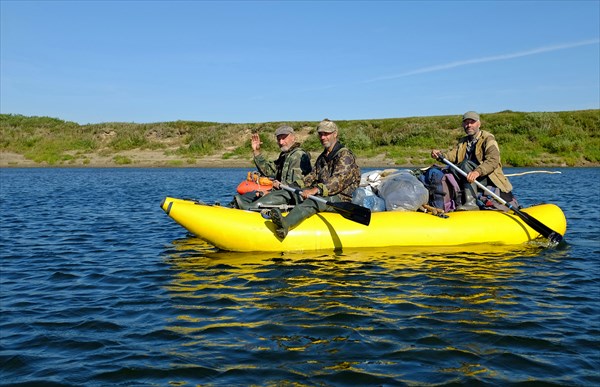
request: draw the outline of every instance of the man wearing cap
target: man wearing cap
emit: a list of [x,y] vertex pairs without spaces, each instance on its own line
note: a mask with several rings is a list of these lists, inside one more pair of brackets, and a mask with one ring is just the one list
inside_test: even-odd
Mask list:
[[330,202],[351,201],[353,193],[360,184],[360,169],[352,152],[338,141],[338,126],[332,121],[325,119],[317,125],[317,134],[324,149],[317,159],[312,171],[302,179],[294,183],[302,189],[300,196],[305,200],[295,206],[284,218],[279,209],[271,209],[271,218],[276,227],[276,233],[279,238],[284,239],[290,230],[297,226],[305,219],[318,212],[332,210],[326,204],[309,199],[310,195],[317,195],[323,197]]
[[[456,145],[445,157],[467,173],[466,180],[462,175],[458,177],[462,180],[463,204],[457,207],[457,210],[478,210],[477,199],[477,185],[473,182],[477,180],[485,186],[491,186],[499,188],[501,197],[508,202],[513,201],[512,186],[502,170],[499,147],[493,134],[480,129],[481,124],[479,114],[473,111],[467,111],[462,118],[462,123],[466,136],[461,138]],[[433,149],[431,155],[435,160],[443,153],[439,150]]]
[[[274,161],[267,160],[262,154],[260,149],[261,145],[259,134],[257,133],[252,134],[251,142],[254,158],[254,162],[261,175],[274,179],[277,182],[281,182],[288,184],[300,179],[305,175],[311,171],[310,155],[302,149],[300,145],[296,140],[294,129],[290,126],[286,125],[282,125],[276,129],[275,134],[280,151],[279,157]],[[270,206],[294,203],[294,195],[286,191],[278,191],[276,196],[273,192],[260,197],[256,192],[251,192],[241,195],[235,195],[233,204],[237,207],[246,210],[266,205]]]

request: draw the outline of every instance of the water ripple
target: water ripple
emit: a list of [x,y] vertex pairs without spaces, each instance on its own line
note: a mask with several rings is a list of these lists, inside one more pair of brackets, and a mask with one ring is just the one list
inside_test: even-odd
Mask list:
[[[433,385],[599,385],[600,353],[599,297],[598,293],[600,238],[597,224],[600,204],[587,201],[586,193],[574,189],[578,181],[597,180],[598,169],[566,170],[563,175],[543,176],[548,198],[564,208],[569,222],[568,243],[552,250],[536,244],[516,247],[481,246],[477,248],[361,250],[311,253],[226,253],[186,234],[157,208],[164,195],[199,197],[189,182],[214,181],[210,200],[226,202],[235,188],[236,176],[246,176],[243,170],[14,169],[2,171],[0,205],[1,214],[0,371],[3,385],[140,385],[328,385]],[[535,176],[519,184],[521,189],[539,194],[542,176]],[[23,201],[18,212],[12,209],[14,197]],[[525,193],[519,201],[530,200]]]

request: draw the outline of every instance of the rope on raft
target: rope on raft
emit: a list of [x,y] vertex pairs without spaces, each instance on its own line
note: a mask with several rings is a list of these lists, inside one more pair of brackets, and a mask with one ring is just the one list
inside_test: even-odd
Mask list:
[[528,171],[519,173],[509,174],[504,175],[508,177],[520,176],[528,174],[537,173],[556,174],[561,174],[561,172],[559,171],[544,171],[538,170],[540,171]]

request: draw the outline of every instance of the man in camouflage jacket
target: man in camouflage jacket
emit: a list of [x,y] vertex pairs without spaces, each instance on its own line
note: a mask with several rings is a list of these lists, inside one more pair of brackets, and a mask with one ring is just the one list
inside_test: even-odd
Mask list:
[[[286,184],[290,184],[297,180],[302,179],[305,175],[311,171],[310,156],[307,152],[302,149],[300,145],[296,140],[294,129],[286,125],[278,127],[275,133],[278,145],[281,151],[278,158],[274,161],[267,160],[261,152],[260,147],[261,142],[258,133],[252,134],[251,144],[254,157],[254,162],[258,170],[262,175]],[[247,210],[289,204],[295,204],[299,198],[287,191],[277,192],[272,192],[262,196],[256,190],[245,194],[236,195],[233,202],[236,207]]]
[[312,172],[296,183],[302,190],[300,194],[305,200],[297,205],[284,218],[278,209],[271,210],[271,217],[276,227],[276,233],[282,239],[286,237],[289,230],[294,228],[305,219],[318,212],[334,210],[325,204],[312,200],[307,200],[312,194],[324,197],[329,202],[351,201],[353,192],[359,187],[361,174],[353,153],[347,148],[337,141],[338,135],[338,126],[332,121],[325,119],[317,126],[317,133],[324,149],[317,159]]

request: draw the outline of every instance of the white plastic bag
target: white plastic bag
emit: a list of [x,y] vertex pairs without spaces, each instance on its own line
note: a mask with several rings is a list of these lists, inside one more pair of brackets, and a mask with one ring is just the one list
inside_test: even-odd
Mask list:
[[381,183],[378,188],[378,195],[383,198],[385,202],[387,211],[415,211],[423,205],[428,203],[429,193],[425,187],[413,174],[408,171],[402,171],[386,177]]

